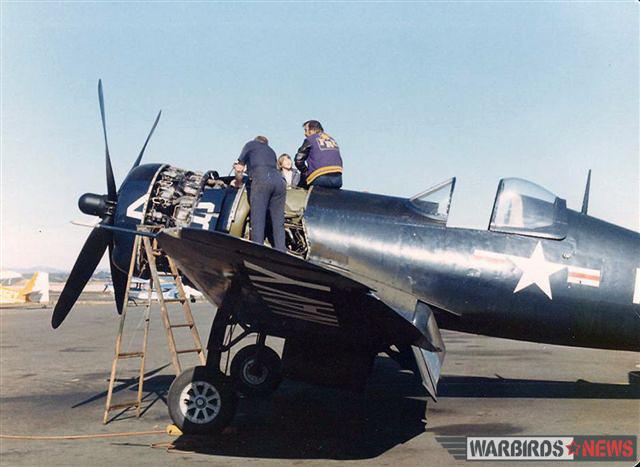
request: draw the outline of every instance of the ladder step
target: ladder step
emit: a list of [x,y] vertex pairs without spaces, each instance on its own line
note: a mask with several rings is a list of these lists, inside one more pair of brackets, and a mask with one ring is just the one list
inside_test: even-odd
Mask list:
[[119,353],[117,356],[118,359],[123,359],[141,357],[145,354],[142,352],[125,352],[123,353]]
[[172,328],[191,327],[195,326],[194,325],[193,323],[185,323],[183,324],[173,324],[169,326]]
[[195,349],[177,350],[176,352],[177,354],[192,353],[198,353],[202,351],[202,349],[200,348],[193,348]]
[[181,303],[185,301],[182,299],[164,299],[164,303],[175,303],[179,302]]
[[114,404],[109,406],[108,411],[116,410],[118,409],[131,407],[135,407],[139,406],[139,405],[138,401],[132,401],[130,402],[122,403],[118,404]]

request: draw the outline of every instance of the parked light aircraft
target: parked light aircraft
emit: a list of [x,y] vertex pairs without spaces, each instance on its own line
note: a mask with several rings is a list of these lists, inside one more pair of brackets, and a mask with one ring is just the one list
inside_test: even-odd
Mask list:
[[2,271],[0,274],[0,304],[6,305],[10,304],[33,303],[43,304],[44,305],[49,303],[49,273],[41,271],[35,272],[31,278],[23,285],[14,285],[22,279],[22,274],[11,271]]
[[[128,295],[128,299],[136,304],[139,301],[145,301],[149,300],[149,288],[150,280],[133,277],[130,281]],[[179,295],[177,285],[170,283],[162,283],[161,285],[163,298],[168,299],[178,299]],[[183,285],[186,298],[193,302],[203,297],[203,294],[191,286]],[[103,292],[113,294],[115,291],[113,283],[110,282],[105,285]],[[156,301],[159,299],[157,293],[154,289],[151,293],[151,300]]]

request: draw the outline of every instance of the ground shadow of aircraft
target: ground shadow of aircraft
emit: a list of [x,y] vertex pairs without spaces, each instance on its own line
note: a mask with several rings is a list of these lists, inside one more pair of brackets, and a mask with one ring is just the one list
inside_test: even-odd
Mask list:
[[173,449],[215,455],[269,459],[325,459],[348,460],[375,458],[396,446],[407,442],[424,432],[424,401],[401,397],[388,398],[382,403],[373,403],[340,391],[324,390],[322,394],[310,392],[305,386],[304,394],[284,388],[265,403],[258,403],[254,400],[242,400],[237,415],[228,431],[219,436],[203,436],[183,435],[172,442]]
[[374,377],[364,394],[355,394],[348,391],[329,389],[293,381],[285,381],[271,397],[264,399],[245,397],[240,400],[236,417],[225,432],[217,436],[182,435],[172,441],[170,446],[172,450],[210,455],[265,459],[319,459],[350,460],[373,459],[396,446],[407,442],[425,432],[424,415],[424,401],[427,396],[418,379],[413,375],[402,370],[396,363],[385,357],[378,357],[375,364]]
[[[376,368],[365,396],[359,397],[344,391],[320,390],[304,383],[286,382],[271,398],[260,400],[248,398],[240,400],[237,414],[228,432],[216,437],[206,436],[182,435],[170,444],[172,450],[222,456],[268,459],[317,459],[354,460],[373,459],[396,446],[407,442],[423,433],[432,433],[438,435],[479,435],[514,436],[525,429],[513,423],[473,423],[424,426],[424,401],[427,395],[414,375],[404,371],[388,358],[380,357],[376,361]],[[640,399],[640,394],[632,385],[593,383],[580,380],[570,381],[532,380],[443,375],[439,384],[439,398],[487,398]],[[429,414],[436,419],[443,408],[435,407]]]
[[505,398],[568,399],[619,399],[636,400],[640,399],[640,391],[636,385],[623,384],[596,383],[583,380],[571,381],[538,380],[518,379],[508,379],[497,376],[492,378],[473,376],[450,376],[446,375],[441,378],[439,385],[439,396],[445,398],[449,397],[480,398]]
[[[303,383],[287,381],[268,399],[244,398],[240,400],[236,416],[228,431],[218,436],[181,435],[170,443],[171,450],[203,454],[268,459],[319,459],[352,460],[371,459],[426,432],[438,435],[515,435],[522,432],[523,428],[513,423],[473,423],[424,426],[424,401],[427,395],[419,380],[388,357],[378,356],[365,395],[355,395],[349,392],[323,389]],[[448,398],[615,399],[640,399],[640,394],[634,385],[594,383],[581,380],[575,381],[532,380],[492,377],[445,375],[439,381],[439,396],[441,400]],[[156,403],[166,403],[166,397],[174,377],[170,375],[159,375],[156,370],[145,382],[143,413]],[[116,388],[120,391],[137,391],[137,377],[122,381]],[[135,410],[125,411],[115,415],[112,419],[122,421],[135,416]],[[107,397],[104,391],[76,405],[80,406]],[[429,414],[435,419],[447,409],[435,406]]]

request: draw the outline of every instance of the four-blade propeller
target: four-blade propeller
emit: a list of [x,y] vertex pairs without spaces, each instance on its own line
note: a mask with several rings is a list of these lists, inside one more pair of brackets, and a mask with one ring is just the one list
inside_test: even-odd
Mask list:
[[[105,251],[109,250],[110,267],[118,314],[122,311],[127,282],[127,275],[116,266],[113,259],[113,253],[116,233],[100,226],[114,224],[115,212],[118,199],[118,193],[112,167],[108,144],[102,83],[99,79],[98,86],[98,92],[105,147],[105,153],[107,188],[107,195],[102,195],[87,193],[81,196],[78,202],[80,210],[86,214],[99,216],[103,219],[92,231],[83,246],[54,309],[51,323],[53,328],[57,328],[64,320],[69,313],[82,291],[93,274]],[[140,163],[148,143],[157,125],[161,115],[160,111],[131,170],[135,169]]]

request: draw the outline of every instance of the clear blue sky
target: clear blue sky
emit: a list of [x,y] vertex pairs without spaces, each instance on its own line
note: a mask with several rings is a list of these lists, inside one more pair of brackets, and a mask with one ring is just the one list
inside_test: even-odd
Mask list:
[[408,196],[453,175],[459,177],[450,220],[455,225],[486,227],[498,179],[509,175],[531,179],[568,200],[569,206],[578,209],[588,167],[593,169],[591,214],[638,231],[639,221],[638,62],[638,2],[615,3],[332,3],[328,4],[238,3],[2,3],[1,102],[2,136],[2,267],[52,266],[70,268],[89,230],[68,224],[71,219],[84,219],[76,204],[80,193],[105,191],[104,161],[96,90],[98,77],[104,80],[111,152],[118,184],[131,166],[158,109],[164,114],[144,160],[160,161],[191,169],[228,171],[244,142],[257,134],[267,134],[276,152],[294,152],[303,139],[301,123],[310,118],[319,119],[340,144],[345,162],[345,188]]

